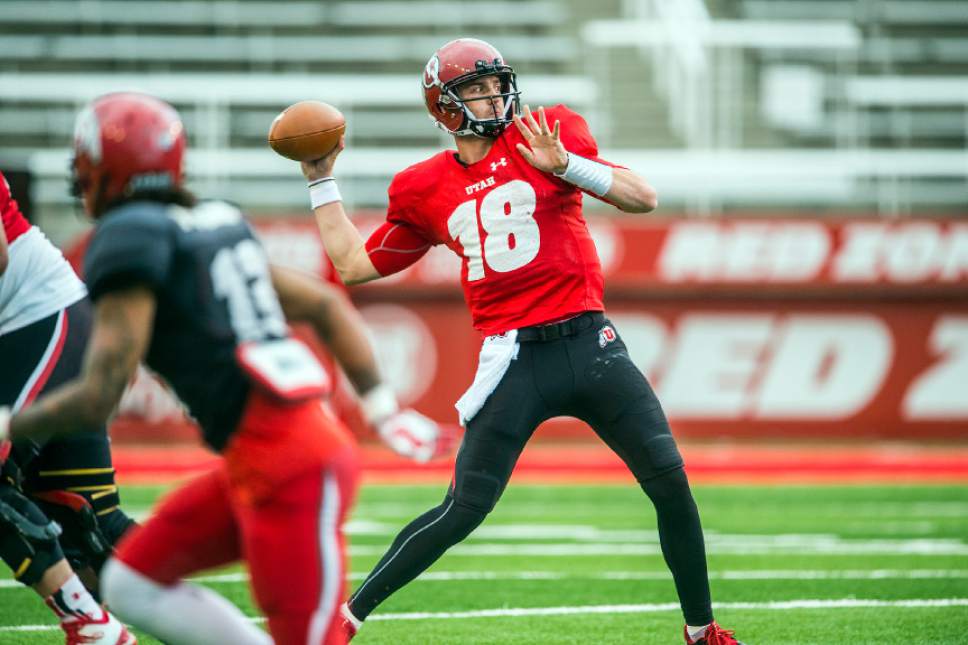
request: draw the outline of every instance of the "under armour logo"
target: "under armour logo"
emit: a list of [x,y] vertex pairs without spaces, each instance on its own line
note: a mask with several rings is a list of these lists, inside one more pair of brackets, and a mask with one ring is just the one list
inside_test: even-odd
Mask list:
[[501,157],[499,161],[490,163],[491,172],[495,172],[499,166],[507,166],[507,161],[505,157]]

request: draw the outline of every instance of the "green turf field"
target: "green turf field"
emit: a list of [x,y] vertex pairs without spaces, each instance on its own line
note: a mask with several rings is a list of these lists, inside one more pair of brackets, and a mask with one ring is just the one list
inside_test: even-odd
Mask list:
[[[713,595],[718,620],[749,644],[858,644],[968,643],[968,487],[908,486],[695,487],[706,530]],[[603,643],[668,644],[680,642],[681,621],[671,580],[658,550],[652,506],[637,488],[630,486],[512,486],[494,513],[477,532],[443,558],[426,574],[386,602],[364,627],[354,644]],[[362,492],[350,525],[353,586],[379,557],[399,527],[440,500],[442,486],[368,486]],[[47,610],[29,591],[0,580],[0,644],[63,642]],[[253,612],[242,574],[235,568],[204,576],[203,581]],[[160,488],[124,488],[124,503],[135,513],[146,513]]]

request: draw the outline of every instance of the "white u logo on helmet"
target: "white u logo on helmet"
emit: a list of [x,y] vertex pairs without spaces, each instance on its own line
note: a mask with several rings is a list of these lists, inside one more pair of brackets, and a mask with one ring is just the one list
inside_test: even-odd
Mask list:
[[428,89],[432,87],[441,85],[439,78],[439,58],[435,53],[430,59],[427,64],[424,71],[423,82],[424,87]]
[[88,104],[79,114],[75,122],[74,139],[76,149],[85,152],[94,163],[101,160],[101,136],[99,120],[93,106]]

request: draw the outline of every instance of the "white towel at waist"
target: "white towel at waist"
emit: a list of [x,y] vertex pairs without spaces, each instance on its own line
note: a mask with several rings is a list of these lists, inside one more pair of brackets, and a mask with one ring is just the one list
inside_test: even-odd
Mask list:
[[467,423],[480,411],[487,399],[501,381],[511,362],[517,358],[520,345],[517,341],[517,329],[504,334],[491,336],[485,338],[480,351],[478,367],[473,382],[470,387],[455,404],[461,425],[466,427]]

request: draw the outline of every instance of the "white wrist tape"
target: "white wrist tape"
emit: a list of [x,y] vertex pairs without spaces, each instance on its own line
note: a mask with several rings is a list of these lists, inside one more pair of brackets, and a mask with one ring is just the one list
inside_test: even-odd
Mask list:
[[584,190],[603,196],[610,190],[613,180],[613,168],[604,164],[590,160],[572,153],[568,153],[568,163],[563,173],[554,173],[554,175]]
[[11,412],[9,407],[3,406],[0,409],[0,443],[9,438],[9,429],[11,418]]
[[361,398],[361,408],[366,419],[369,424],[376,426],[394,414],[400,409],[395,395],[391,387],[385,384],[380,384],[364,394]]
[[313,181],[308,184],[310,195],[310,202],[313,209],[332,202],[343,201],[334,177],[325,177]]

